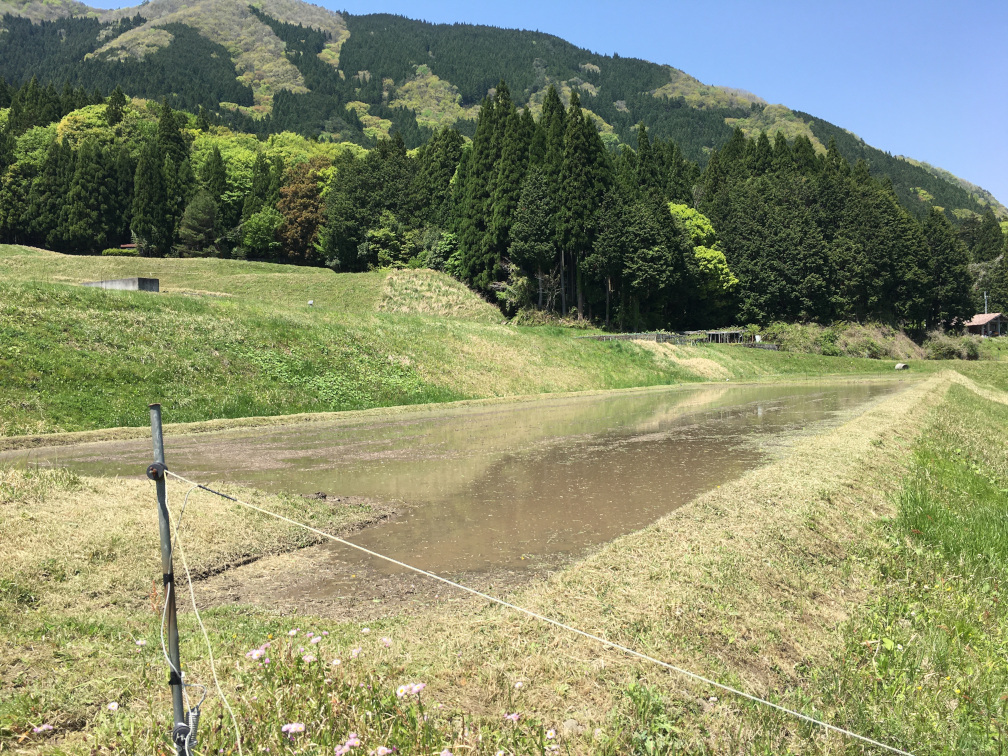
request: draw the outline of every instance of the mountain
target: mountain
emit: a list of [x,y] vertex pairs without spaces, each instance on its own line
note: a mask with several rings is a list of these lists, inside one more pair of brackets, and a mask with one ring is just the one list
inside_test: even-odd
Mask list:
[[263,136],[287,130],[331,140],[372,144],[376,138],[399,131],[410,148],[421,145],[439,128],[452,126],[471,138],[480,102],[504,79],[517,106],[528,106],[537,117],[546,90],[554,84],[566,106],[574,90],[606,145],[636,145],[636,128],[643,122],[653,137],[675,140],[685,157],[704,165],[711,151],[727,143],[736,127],[749,136],[782,132],[789,140],[805,135],[821,155],[832,138],[847,161],[866,160],[874,177],[889,177],[901,202],[920,219],[936,206],[957,217],[977,217],[989,206],[1005,217],[1005,207],[986,191],[931,166],[876,150],[842,128],[741,90],[705,85],[679,69],[632,58],[598,55],[550,34],[464,24],[433,24],[385,14],[358,16],[337,13],[297,0],[256,0],[251,5],[234,0],[152,0],[134,8],[100,12],[72,0],[0,0],[0,77],[17,84],[37,75],[40,81],[110,91],[119,84],[129,95],[157,99],[167,96],[173,105],[195,111],[202,107],[233,127]]

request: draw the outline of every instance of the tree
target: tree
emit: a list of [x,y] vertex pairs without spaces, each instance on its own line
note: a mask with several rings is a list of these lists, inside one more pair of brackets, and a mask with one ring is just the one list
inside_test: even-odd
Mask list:
[[589,275],[602,284],[605,291],[605,325],[608,329],[611,324],[611,297],[613,292],[619,289],[627,251],[626,222],[626,205],[623,194],[625,189],[619,184],[606,194],[597,217],[597,233],[591,254],[586,257],[584,266]]
[[103,169],[104,161],[95,142],[89,139],[81,145],[73,177],[66,200],[67,221],[65,229],[66,241],[73,249],[91,252],[97,252],[107,246],[109,229],[105,226],[110,213],[111,196],[106,173]]
[[524,179],[511,230],[511,241],[508,253],[512,261],[537,278],[538,286],[538,308],[543,309],[543,277],[551,266],[555,257],[551,219],[553,212],[553,201],[545,173],[541,167],[533,166]]
[[109,97],[106,106],[106,120],[109,126],[114,127],[122,121],[123,117],[123,111],[127,103],[125,95],[119,85]]
[[522,190],[522,182],[526,171],[529,143],[525,137],[521,115],[513,111],[506,116],[500,158],[498,162],[491,201],[492,215],[489,231],[490,243],[498,260],[503,257],[509,247],[512,222]]
[[274,259],[280,251],[280,243],[278,239],[278,234],[283,222],[283,217],[275,208],[265,207],[242,224],[242,249],[246,256],[258,259]]
[[973,313],[970,292],[969,257],[964,245],[956,239],[954,231],[943,213],[933,208],[922,226],[931,257],[930,304],[928,315],[928,328],[939,327],[950,328],[966,320]]
[[200,180],[203,187],[210,195],[214,202],[219,204],[227,187],[226,170],[218,145],[214,144],[209,154],[200,169]]
[[260,211],[269,199],[271,179],[271,168],[264,152],[258,152],[253,166],[252,181],[252,186],[244,201],[242,213],[242,219],[247,220],[251,215]]
[[289,170],[286,184],[281,188],[277,208],[284,220],[279,232],[282,250],[291,261],[312,262],[318,259],[317,245],[319,240],[319,231],[324,219],[323,206],[320,187],[321,171],[328,166],[328,161],[316,158],[312,161],[296,164]]
[[174,165],[178,166],[188,157],[189,147],[187,140],[180,127],[180,118],[185,118],[184,114],[176,114],[169,105],[166,98],[162,98],[157,131],[157,143],[163,153],[171,158]]
[[980,222],[973,245],[969,251],[974,262],[988,262],[993,260],[1001,254],[1005,246],[1005,236],[997,219],[992,210],[988,207],[985,211]]
[[131,228],[141,253],[145,255],[164,256],[171,247],[173,222],[167,211],[167,195],[162,167],[164,163],[160,158],[160,152],[155,142],[148,142],[143,147],[137,166],[134,181],[134,195]]
[[208,191],[204,189],[200,189],[186,207],[179,224],[180,252],[185,256],[207,255],[212,256],[216,254],[214,246],[216,235],[217,205]]

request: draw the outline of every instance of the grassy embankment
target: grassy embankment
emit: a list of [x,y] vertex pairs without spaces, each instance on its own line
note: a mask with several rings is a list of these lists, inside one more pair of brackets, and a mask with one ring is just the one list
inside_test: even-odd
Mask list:
[[[620,539],[548,580],[519,591],[512,599],[565,621],[920,754],[951,752],[997,753],[1005,719],[1007,614],[1001,601],[1008,551],[1003,519],[1007,489],[1008,395],[946,372],[879,402],[862,415],[798,446],[790,455],[707,494],[650,527]],[[223,682],[238,711],[247,751],[329,753],[356,731],[365,751],[391,745],[401,752],[540,753],[553,742],[569,753],[785,753],[862,753],[861,748],[491,606],[446,600],[418,617],[389,617],[369,626],[244,607],[204,609]],[[151,484],[137,481],[82,479],[64,472],[32,469],[0,472],[0,629],[0,742],[42,752],[154,752],[169,710],[158,646],[158,602],[148,595],[160,568],[150,520]],[[192,570],[205,575],[247,554],[290,547],[304,536],[200,493],[189,505],[184,542]],[[190,613],[182,611],[182,653],[195,680],[210,681],[206,652]],[[335,514],[323,503],[269,501],[322,527],[349,528],[362,513]],[[204,748],[233,752],[232,733],[216,700],[204,716]],[[396,696],[397,685],[421,680],[429,687],[420,695]],[[279,729],[287,722],[303,722],[306,731],[289,739]],[[245,655],[269,642],[270,665]],[[186,489],[172,483],[170,502],[177,508]],[[305,635],[329,631],[316,645]]]
[[[873,360],[776,353],[730,347],[674,347],[580,339],[584,332],[544,327],[516,327],[502,323],[499,312],[448,277],[423,270],[336,275],[329,270],[220,260],[177,260],[77,257],[11,246],[0,248],[0,437],[146,425],[146,404],[161,401],[168,423],[354,409],[464,399],[641,386],[708,380],[759,380],[840,375],[889,375],[892,364]],[[162,293],[108,292],[73,285],[83,281],[137,275],[160,278]],[[914,362],[914,370],[933,367]]]

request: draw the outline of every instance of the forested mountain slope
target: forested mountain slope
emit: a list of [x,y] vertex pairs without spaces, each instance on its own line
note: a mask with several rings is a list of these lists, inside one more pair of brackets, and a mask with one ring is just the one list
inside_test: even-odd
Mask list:
[[980,215],[988,204],[1004,209],[980,189],[922,165],[875,150],[849,133],[810,115],[767,103],[747,92],[705,85],[676,68],[631,58],[597,55],[549,34],[464,24],[432,24],[384,14],[357,16],[339,14],[296,0],[195,0],[152,0],[129,10],[97,11],[70,0],[0,0],[0,77],[18,85],[35,75],[41,83],[110,91],[119,85],[128,95],[156,99],[167,96],[172,105],[195,112],[202,107],[211,118],[261,136],[286,130],[365,145],[396,131],[410,148],[420,146],[439,128],[450,125],[471,138],[479,104],[502,79],[508,81],[513,101],[538,117],[547,87],[555,86],[565,107],[574,91],[606,146],[636,145],[636,126],[644,123],[652,136],[675,141],[684,157],[704,166],[712,150],[726,144],[736,126],[749,136],[784,134],[790,141],[805,135],[822,156],[831,136],[849,163],[866,158],[873,176],[890,178],[903,205],[921,219],[936,205],[959,217]]

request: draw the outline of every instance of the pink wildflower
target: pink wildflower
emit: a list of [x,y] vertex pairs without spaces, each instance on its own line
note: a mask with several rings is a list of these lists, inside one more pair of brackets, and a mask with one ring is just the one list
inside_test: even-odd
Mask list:
[[51,731],[55,728],[50,724],[46,723],[39,726],[33,728],[33,732],[37,734]]
[[506,714],[505,719],[514,723],[517,723],[520,717],[520,713],[514,712],[516,713]]
[[399,686],[396,691],[397,697],[402,698],[410,692],[410,686],[405,684]]
[[426,684],[421,682],[422,683],[416,683],[411,686],[410,692],[417,695],[425,689]]
[[305,724],[296,722],[286,724],[281,727],[281,731],[291,737],[297,733],[303,733],[305,730]]
[[265,652],[263,649],[260,648],[249,651],[245,656],[253,661],[258,660],[264,656]]
[[299,631],[299,628],[294,628],[296,629],[292,629],[288,632],[288,636],[292,637],[296,636]]
[[316,657],[312,655],[308,654],[307,654],[302,657],[302,660],[306,663],[310,663],[315,661]]
[[392,749],[388,748],[384,746],[378,746],[375,752],[377,756],[387,756],[392,753],[393,753]]
[[140,639],[136,641],[136,646],[141,647],[145,646],[147,643],[147,641],[143,639]]
[[556,735],[555,730],[551,729],[547,731],[546,736],[545,734],[546,739],[550,740],[555,739]]
[[362,650],[361,648],[354,648],[351,652],[351,657],[355,659],[361,654]]
[[316,636],[311,639],[311,644],[315,644],[319,643],[322,639],[322,637],[320,636]]
[[382,644],[386,647],[390,647],[392,642],[390,638],[386,637],[382,637],[381,640]]

